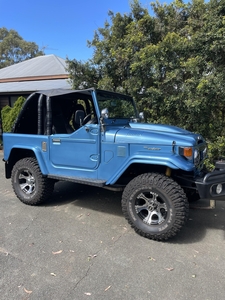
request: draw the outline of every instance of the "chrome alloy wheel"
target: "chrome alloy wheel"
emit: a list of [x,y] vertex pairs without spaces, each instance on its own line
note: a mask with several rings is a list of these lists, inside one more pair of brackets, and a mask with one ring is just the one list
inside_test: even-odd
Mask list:
[[19,178],[19,184],[20,188],[24,193],[28,195],[32,194],[35,190],[36,181],[34,177],[30,171],[26,169],[24,169],[19,175],[18,180]]
[[165,202],[158,196],[158,194],[151,191],[152,192],[143,192],[137,196],[135,203],[135,210],[137,214],[142,220],[142,221],[148,225],[157,225],[161,224],[166,220],[167,214],[167,206]]

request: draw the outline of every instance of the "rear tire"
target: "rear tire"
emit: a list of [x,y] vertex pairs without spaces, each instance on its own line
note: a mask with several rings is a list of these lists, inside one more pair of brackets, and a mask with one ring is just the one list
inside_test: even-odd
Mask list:
[[187,219],[189,210],[186,196],[182,188],[173,180],[164,175],[155,173],[148,173],[135,177],[126,187],[122,196],[122,210],[129,223],[139,235],[155,240],[166,240],[176,235],[182,227]]
[[28,205],[37,205],[43,202],[48,198],[49,198],[52,193],[54,189],[54,181],[43,176],[41,172],[37,160],[34,158],[30,157],[26,158],[20,160],[14,165],[11,178],[12,184],[13,189],[16,195],[20,200],[22,202]]

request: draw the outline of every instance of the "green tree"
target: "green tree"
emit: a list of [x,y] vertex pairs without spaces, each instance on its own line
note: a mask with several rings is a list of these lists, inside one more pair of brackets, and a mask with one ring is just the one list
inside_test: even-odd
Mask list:
[[[101,68],[102,76],[100,79],[98,84],[100,88],[106,88],[115,91],[130,93],[131,86],[140,91],[142,82],[141,78],[132,73],[132,64],[134,61],[136,53],[143,47],[151,41],[155,37],[148,34],[154,26],[154,19],[150,17],[147,9],[143,9],[138,1],[131,2],[131,13],[122,16],[120,13],[109,12],[110,22],[107,21],[104,28],[100,28],[95,33],[94,39],[89,42],[89,46],[94,47],[94,54],[92,59],[93,63]],[[135,85],[131,82],[135,81]]]
[[44,55],[43,51],[41,51],[36,43],[32,42],[28,42],[23,39],[18,33],[18,32],[12,29],[8,31],[5,27],[1,27],[3,28],[0,28],[0,68],[3,68],[11,65],[28,59],[33,58],[40,55]]
[[67,71],[68,71],[70,75],[69,76],[71,83],[72,87],[75,89],[83,89],[91,87],[97,87],[99,79],[101,75],[98,68],[97,67],[92,65],[91,61],[88,61],[84,63],[81,61],[77,61],[76,59],[70,60],[67,59]]
[[[225,77],[225,0],[193,0],[187,4],[180,0],[176,0],[169,4],[161,4],[157,1],[151,5],[154,15],[150,15],[148,10],[142,7],[138,0],[132,0],[130,13],[122,15],[118,13],[109,12],[109,21],[105,22],[104,28],[97,28],[93,40],[89,42],[89,46],[94,48],[94,54],[88,65],[94,67],[97,73],[95,84],[100,88],[127,93],[135,97],[141,110],[145,112],[146,120],[150,122],[173,124],[204,135],[209,140],[211,153],[221,153],[224,151],[214,151],[213,146],[222,145],[221,141],[225,135],[225,91],[224,87]],[[90,73],[89,66],[84,74]],[[85,80],[90,84],[91,80]]]

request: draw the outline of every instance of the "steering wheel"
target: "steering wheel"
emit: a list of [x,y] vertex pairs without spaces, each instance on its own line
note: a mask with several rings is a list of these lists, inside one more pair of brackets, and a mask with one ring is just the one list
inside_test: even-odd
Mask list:
[[91,120],[91,117],[92,113],[91,113],[87,115],[86,115],[84,119],[83,120],[82,125],[84,125]]

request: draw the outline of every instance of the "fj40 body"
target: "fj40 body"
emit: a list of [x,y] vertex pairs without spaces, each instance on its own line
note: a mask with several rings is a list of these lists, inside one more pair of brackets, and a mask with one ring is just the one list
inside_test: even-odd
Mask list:
[[28,97],[10,133],[3,133],[5,172],[6,178],[11,178],[13,188],[16,195],[24,204],[37,205],[47,200],[53,191],[55,182],[61,180],[96,186],[113,190],[123,191],[121,203],[125,217],[136,232],[145,237],[156,240],[165,240],[174,236],[180,231],[188,216],[189,201],[201,198],[208,200],[225,200],[225,170],[222,162],[218,162],[213,172],[208,173],[204,172],[204,161],[207,155],[207,148],[205,140],[202,136],[174,126],[142,123],[133,100],[130,96],[90,88],[85,90],[48,90],[36,92]]

